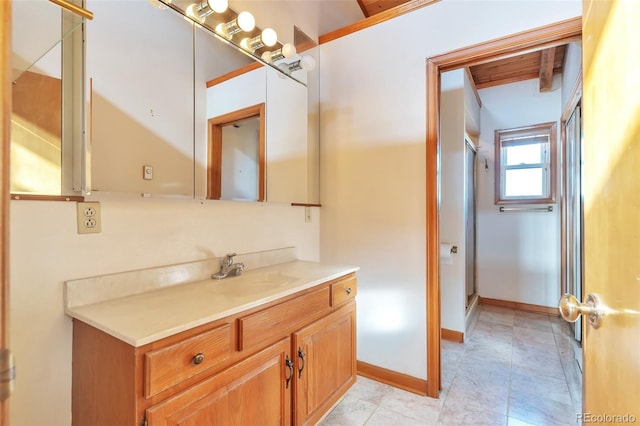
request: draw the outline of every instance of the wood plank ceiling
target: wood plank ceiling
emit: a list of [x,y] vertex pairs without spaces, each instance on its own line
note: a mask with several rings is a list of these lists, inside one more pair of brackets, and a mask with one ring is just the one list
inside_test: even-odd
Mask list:
[[566,45],[556,47],[519,55],[505,59],[469,67],[472,76],[477,88],[480,89],[535,78],[540,78],[540,91],[542,92],[551,90],[552,79],[553,75],[562,73],[565,53],[566,49]]
[[369,17],[405,3],[409,2],[411,0],[357,0],[357,4],[358,3],[365,17]]
[[[540,92],[551,91],[553,75],[562,73],[566,46],[564,45],[520,55],[505,59],[473,66],[468,69],[478,89],[500,85],[529,79],[540,78]],[[406,3],[412,0],[357,0],[360,7],[365,17],[369,17]]]

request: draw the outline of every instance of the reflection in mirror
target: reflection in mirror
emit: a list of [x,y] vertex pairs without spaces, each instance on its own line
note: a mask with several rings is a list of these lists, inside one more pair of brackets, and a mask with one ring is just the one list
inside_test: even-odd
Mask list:
[[[318,179],[308,173],[318,173],[317,136],[309,133],[317,130],[317,116],[310,118],[308,88],[271,67],[265,67],[258,63],[238,68],[207,82],[207,97],[206,114],[210,119],[261,103],[266,103],[265,125],[266,129],[266,201],[290,203],[318,203]],[[299,78],[306,77],[303,70],[295,70]],[[208,56],[197,53],[198,61]],[[210,188],[208,194],[210,199],[215,191]],[[312,110],[317,112],[317,106]],[[198,69],[203,67],[196,65]]]
[[296,44],[288,42],[281,43],[275,29],[267,27],[260,28],[251,12],[247,10],[235,10],[224,0],[205,0],[198,2],[191,0],[152,0],[157,7],[163,9],[170,7],[194,22],[199,26],[225,43],[233,46],[240,51],[256,60],[280,70],[294,79],[299,79],[303,74],[293,74],[288,70],[278,68],[279,65],[294,63],[298,66],[303,62],[306,69],[312,69],[315,65],[315,61],[310,57],[303,61],[296,54]]
[[263,103],[223,115],[209,120],[209,191],[208,198],[213,199],[244,201],[264,201],[265,157],[265,104]]
[[[82,79],[73,79],[74,74],[82,74],[81,42],[82,38],[81,28],[83,19],[46,1],[30,1],[26,2],[15,2],[13,6],[12,81],[11,148],[11,176],[10,190],[12,194],[49,195],[72,195],[81,189],[80,175],[81,167],[80,159],[82,139],[82,125],[81,110],[74,110],[73,105],[82,103]],[[74,145],[79,146],[74,158]],[[74,182],[74,170],[79,178]]]
[[272,68],[267,68],[267,140],[269,141],[267,149],[267,200],[271,202],[295,202],[302,203],[307,202],[308,159],[307,154],[307,88],[298,82],[283,76]]
[[[91,141],[93,149],[93,191],[134,194],[149,196],[177,196],[194,197],[194,131],[193,127],[194,107],[194,80],[193,24],[174,12],[158,10],[146,2],[127,2],[125,14],[116,1],[88,0],[88,5],[97,17],[87,29],[87,74],[92,83],[91,103],[92,111]],[[145,165],[153,167],[153,179],[145,179],[142,170]]]
[[228,99],[222,98],[216,107],[210,97],[210,91],[207,87],[207,83],[218,77],[231,75],[235,71],[256,63],[253,59],[216,38],[208,31],[196,26],[194,38],[195,42],[195,72],[194,89],[195,103],[194,126],[195,178],[196,197],[201,198],[212,198],[208,184],[209,180],[209,157],[212,153],[209,149],[209,119],[223,115],[253,105],[264,103],[266,88],[264,78],[257,76],[253,79],[243,81],[243,85],[236,88],[237,93],[231,95]]

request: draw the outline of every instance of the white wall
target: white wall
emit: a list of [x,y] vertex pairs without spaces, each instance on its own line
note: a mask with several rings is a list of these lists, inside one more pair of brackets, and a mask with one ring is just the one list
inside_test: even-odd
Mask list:
[[102,200],[102,233],[83,235],[76,234],[75,202],[11,201],[10,327],[11,347],[16,356],[17,376],[15,391],[11,399],[11,425],[69,425],[71,413],[71,366],[72,322],[63,312],[63,281],[72,279],[221,256],[228,252],[245,253],[287,246],[297,246],[299,259],[319,260],[319,209],[314,209],[312,223],[305,223],[304,209],[278,204],[239,202],[166,200],[117,198]]
[[451,263],[440,262],[441,320],[441,327],[446,329],[465,332],[465,261],[466,257],[465,236],[464,186],[465,180],[465,89],[464,70],[459,69],[441,74],[440,132],[441,156],[440,243],[454,244],[458,249],[456,253],[451,255]]
[[360,265],[358,303],[358,358],[368,363],[421,378],[426,378],[426,360],[425,171],[426,107],[425,58],[465,46],[581,15],[580,1],[479,1],[445,0],[391,20],[321,45],[321,188],[322,216],[321,259]]
[[222,127],[222,143],[221,200],[234,200],[253,201],[258,200],[259,192],[259,179],[260,125],[260,119],[255,117],[242,122],[237,128],[235,124]]
[[582,60],[582,50],[581,43],[574,42],[568,44],[565,54],[565,58],[562,77],[562,99],[563,113],[575,89],[578,78],[581,78]]
[[478,173],[477,264],[478,292],[481,297],[493,298],[552,307],[556,306],[560,295],[560,233],[559,206],[555,203],[553,212],[526,212],[500,213],[494,202],[494,130],[505,129],[560,120],[561,111],[561,89],[540,94],[538,78],[526,81],[479,90],[482,101],[480,143],[482,155],[489,158],[490,170],[486,171],[482,167]]

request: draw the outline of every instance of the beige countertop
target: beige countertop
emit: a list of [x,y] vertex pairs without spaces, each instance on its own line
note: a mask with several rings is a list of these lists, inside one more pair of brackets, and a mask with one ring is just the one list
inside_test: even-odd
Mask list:
[[357,267],[327,264],[318,262],[296,260],[284,263],[248,270],[238,277],[229,277],[222,280],[207,279],[189,283],[174,285],[153,290],[83,305],[67,306],[65,310],[68,315],[91,325],[131,345],[138,347],[197,326],[247,310],[356,271]]

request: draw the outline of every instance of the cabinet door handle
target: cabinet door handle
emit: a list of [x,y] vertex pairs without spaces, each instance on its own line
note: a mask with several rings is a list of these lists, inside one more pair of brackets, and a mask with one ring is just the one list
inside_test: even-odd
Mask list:
[[192,359],[194,364],[197,365],[201,364],[204,360],[204,358],[205,358],[203,353],[198,353]]
[[349,295],[350,295],[352,291],[350,287],[346,289],[346,294]]
[[298,350],[298,356],[301,360],[301,365],[298,371],[299,375],[297,376],[300,378],[302,377],[302,373],[305,367],[305,354],[300,347]]
[[288,389],[289,384],[293,376],[294,365],[288,355],[286,355],[285,364],[289,371],[289,373],[286,378],[286,382],[285,389]]

